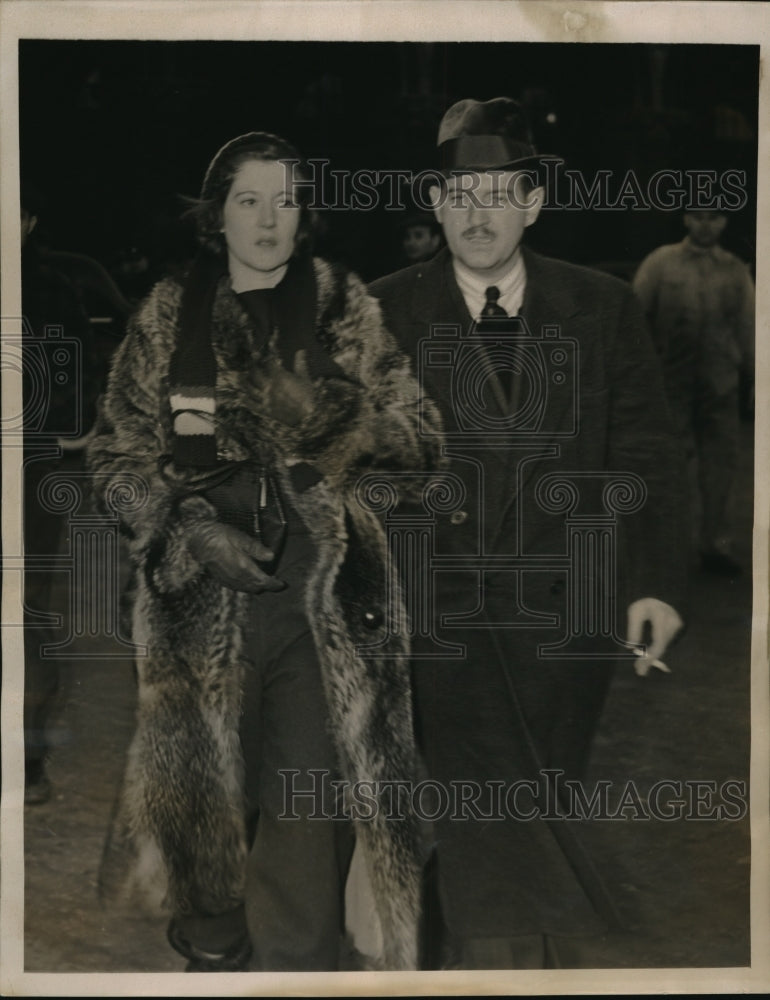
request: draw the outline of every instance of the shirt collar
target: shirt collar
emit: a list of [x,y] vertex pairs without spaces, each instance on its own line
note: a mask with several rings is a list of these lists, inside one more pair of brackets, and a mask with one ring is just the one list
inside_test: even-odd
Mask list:
[[[522,253],[517,249],[507,273],[501,278],[494,282],[500,293],[498,304],[510,315],[517,315],[521,309],[526,283],[526,273]],[[486,302],[486,289],[491,284],[477,273],[471,270],[454,256],[452,262],[455,278],[472,318],[478,318]]]

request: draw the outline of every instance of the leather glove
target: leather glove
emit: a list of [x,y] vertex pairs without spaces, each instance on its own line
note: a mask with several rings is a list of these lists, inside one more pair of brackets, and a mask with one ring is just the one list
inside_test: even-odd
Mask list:
[[286,589],[286,582],[270,575],[259,566],[258,562],[270,562],[273,558],[273,552],[257,540],[236,528],[212,519],[196,523],[188,529],[185,536],[189,550],[196,560],[208,570],[218,580],[234,590],[258,594],[266,591],[277,592]]
[[312,413],[315,403],[313,386],[308,374],[304,349],[295,354],[293,371],[286,370],[277,359],[270,362],[267,372],[260,380],[266,389],[268,406],[274,418],[289,426],[295,426]]

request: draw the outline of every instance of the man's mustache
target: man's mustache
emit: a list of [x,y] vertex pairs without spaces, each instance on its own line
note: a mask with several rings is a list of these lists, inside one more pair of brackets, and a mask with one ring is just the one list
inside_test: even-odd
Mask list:
[[478,236],[483,236],[493,238],[495,235],[493,231],[489,229],[485,224],[470,227],[461,233],[464,238],[472,238]]

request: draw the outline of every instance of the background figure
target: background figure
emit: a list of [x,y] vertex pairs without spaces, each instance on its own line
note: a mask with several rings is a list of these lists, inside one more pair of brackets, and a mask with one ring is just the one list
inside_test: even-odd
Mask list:
[[77,290],[89,319],[93,335],[95,354],[91,364],[92,378],[96,379],[101,389],[103,375],[108,370],[112,355],[125,332],[125,324],[132,307],[124,297],[107,270],[99,261],[85,254],[62,250],[46,248],[43,258],[47,264],[68,277]]
[[161,275],[153,267],[148,254],[141,247],[131,246],[120,250],[112,271],[112,275],[121,292],[132,305],[136,305],[149,291]]
[[[82,358],[84,377],[90,396],[95,397],[103,390],[105,376],[116,348],[125,333],[125,325],[132,308],[102,263],[87,254],[58,249],[43,243],[40,228],[36,226],[35,235],[40,251],[40,260],[46,266],[67,278],[76,291],[87,316],[90,327],[88,355]],[[70,440],[63,437],[58,443],[65,452],[82,450],[85,443],[83,439]]]
[[105,267],[98,261],[86,254],[56,249],[49,246],[40,246],[41,258],[49,265],[68,278],[78,291],[85,310],[91,320],[111,321],[119,329],[127,318],[131,308],[130,303],[123,295]]
[[[40,194],[27,183],[21,182],[21,261],[23,328],[24,483],[23,531],[25,557],[51,557],[59,551],[63,526],[62,516],[50,510],[38,491],[47,475],[77,467],[77,453],[63,463],[60,441],[80,440],[94,421],[98,380],[87,379],[84,360],[94,357],[94,345],[89,322],[73,284],[39,253],[34,237],[42,202]],[[50,787],[44,764],[50,747],[46,727],[59,682],[58,662],[43,655],[42,647],[54,639],[49,628],[41,622],[41,616],[51,612],[53,574],[49,568],[34,569],[30,561],[24,575],[25,631],[25,661],[24,728],[25,742],[25,803],[38,804],[50,798]]]
[[645,309],[663,365],[668,400],[677,433],[686,447],[690,478],[690,496],[696,535],[694,540],[704,570],[728,576],[738,575],[742,569],[733,557],[729,502],[738,453],[741,379],[753,388],[754,350],[754,287],[748,268],[740,259],[720,246],[720,238],[727,223],[726,215],[717,211],[690,211],[683,216],[688,235],[679,243],[661,246],[642,261],[632,284]]
[[399,224],[399,231],[401,235],[401,248],[404,265],[414,264],[431,259],[444,243],[441,227],[433,214],[428,212],[415,212],[410,214]]

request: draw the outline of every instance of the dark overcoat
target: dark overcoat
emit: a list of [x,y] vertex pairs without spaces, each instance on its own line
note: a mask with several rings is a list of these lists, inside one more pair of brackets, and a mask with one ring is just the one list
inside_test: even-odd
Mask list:
[[419,587],[430,589],[415,647],[414,672],[419,733],[431,777],[456,790],[458,782],[482,789],[474,811],[450,799],[450,811],[437,809],[438,874],[446,925],[461,938],[536,932],[569,934],[595,926],[594,910],[612,918],[613,907],[575,835],[575,824],[520,819],[531,810],[495,807],[492,785],[499,781],[506,789],[547,769],[563,770],[567,779],[581,779],[616,657],[629,654],[622,643],[627,605],[638,598],[654,597],[681,609],[684,577],[681,454],[671,432],[657,359],[631,288],[615,278],[523,251],[527,282],[519,326],[504,334],[475,331],[446,250],[430,261],[375,281],[370,290],[381,302],[387,326],[414,361],[425,390],[442,411],[450,476],[442,503],[422,512],[432,522],[431,569],[419,573]]

